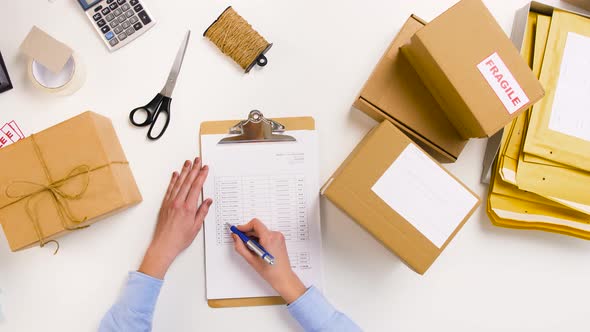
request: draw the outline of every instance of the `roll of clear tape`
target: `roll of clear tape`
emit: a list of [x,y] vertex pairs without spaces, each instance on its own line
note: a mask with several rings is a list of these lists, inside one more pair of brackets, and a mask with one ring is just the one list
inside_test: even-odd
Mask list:
[[73,94],[82,87],[86,79],[86,74],[84,66],[79,57],[75,52],[70,58],[59,73],[54,73],[33,59],[29,59],[27,66],[29,79],[35,87],[42,91],[57,95],[65,96]]

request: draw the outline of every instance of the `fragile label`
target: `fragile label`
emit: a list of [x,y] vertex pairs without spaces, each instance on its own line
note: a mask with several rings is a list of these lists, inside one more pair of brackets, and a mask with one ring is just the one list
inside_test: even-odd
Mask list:
[[21,139],[18,133],[7,123],[0,129],[2,132],[4,134],[9,138],[11,142],[15,142]]
[[496,51],[477,65],[478,69],[507,110],[509,114],[513,114],[529,102],[529,99],[505,64],[497,53]]
[[15,121],[11,121],[0,127],[0,148],[4,147],[20,140],[25,137],[17,123]]

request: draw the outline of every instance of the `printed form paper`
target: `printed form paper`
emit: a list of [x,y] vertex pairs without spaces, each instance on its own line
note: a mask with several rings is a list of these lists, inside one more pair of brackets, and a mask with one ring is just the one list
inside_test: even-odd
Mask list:
[[563,53],[560,71],[548,127],[549,129],[560,132],[567,135],[590,141],[590,38],[569,31]]
[[204,198],[214,198],[204,224],[206,263],[207,299],[217,299],[274,296],[279,295],[235,252],[230,232],[224,223],[243,224],[257,217],[272,230],[283,232],[286,239],[291,266],[307,287],[314,285],[322,290],[323,285],[319,199],[319,164],[317,132],[308,130],[286,132],[296,138],[297,142],[217,144],[225,135],[205,135],[201,137],[201,153],[204,163],[210,166],[209,176],[203,188]]
[[461,184],[451,176],[413,144],[409,144],[372,187],[372,191],[394,210],[410,223],[436,246],[440,249],[457,227],[477,203],[478,199]]

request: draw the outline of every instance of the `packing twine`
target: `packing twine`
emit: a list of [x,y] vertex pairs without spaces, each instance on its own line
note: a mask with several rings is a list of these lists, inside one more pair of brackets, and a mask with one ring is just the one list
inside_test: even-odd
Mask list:
[[255,63],[263,67],[268,63],[264,53],[273,45],[268,42],[243,18],[230,6],[223,12],[215,22],[205,31],[204,36],[211,40],[223,53],[230,57],[237,63],[248,73]]
[[[74,168],[64,178],[54,181],[51,176],[40,149],[35,140],[35,135],[31,135],[31,138],[35,152],[41,164],[49,184],[38,183],[29,181],[13,181],[5,188],[5,195],[16,200],[1,207],[0,210],[26,199],[25,207],[26,212],[33,226],[40,243],[40,247],[44,247],[45,244],[53,242],[57,245],[54,255],[58,252],[60,246],[56,240],[45,241],[35,209],[31,205],[32,199],[39,194],[46,192],[50,193],[59,215],[62,226],[67,230],[77,230],[89,227],[88,225],[84,226],[71,226],[70,223],[76,225],[84,222],[89,218],[85,217],[81,219],[74,217],[68,204],[68,200],[76,200],[81,198],[87,190],[90,182],[90,172],[110,166],[112,164],[128,164],[128,162],[114,162],[91,169],[88,165],[81,165]],[[62,186],[78,176],[83,176],[83,185],[81,189],[73,193],[67,193],[60,188]],[[37,189],[20,194],[11,193],[10,191],[14,186],[23,185],[37,187]]]

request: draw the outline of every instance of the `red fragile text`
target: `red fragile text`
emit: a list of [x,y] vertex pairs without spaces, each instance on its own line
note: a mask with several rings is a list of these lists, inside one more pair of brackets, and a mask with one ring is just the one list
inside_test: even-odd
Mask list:
[[489,67],[490,72],[497,81],[512,103],[515,107],[521,103],[519,96],[515,96],[516,93],[508,81],[504,79],[505,73],[501,72],[492,59],[490,59],[484,63]]

